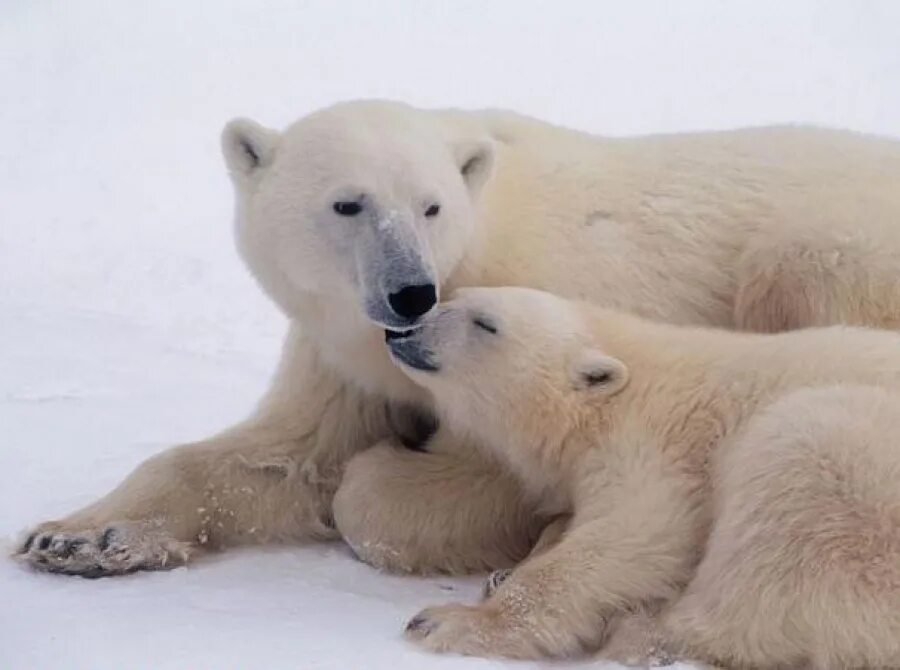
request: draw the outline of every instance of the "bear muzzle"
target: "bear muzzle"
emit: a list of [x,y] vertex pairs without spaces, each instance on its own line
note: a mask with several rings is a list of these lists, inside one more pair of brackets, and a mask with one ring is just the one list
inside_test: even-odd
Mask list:
[[440,367],[433,353],[420,340],[421,329],[400,331],[385,330],[385,340],[392,359],[402,366],[425,372],[438,372]]

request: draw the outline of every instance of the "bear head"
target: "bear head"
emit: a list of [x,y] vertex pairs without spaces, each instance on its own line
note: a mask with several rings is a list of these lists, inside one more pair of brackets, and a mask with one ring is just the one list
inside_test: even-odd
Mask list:
[[383,328],[397,330],[412,328],[438,303],[441,288],[463,259],[476,231],[476,209],[480,191],[492,172],[494,149],[489,137],[458,137],[432,114],[396,103],[349,102],[311,114],[279,134],[245,118],[231,121],[222,132],[223,153],[237,193],[236,230],[240,253],[265,290],[289,316],[302,319],[311,298],[332,315],[348,308]]
[[455,429],[471,432],[474,438],[504,455],[508,446],[525,450],[541,459],[557,459],[568,442],[598,431],[607,414],[608,402],[628,384],[629,370],[623,362],[607,352],[593,320],[598,317],[589,306],[566,300],[532,288],[463,288],[424,319],[420,328],[408,333],[386,333],[386,340],[392,358],[410,378],[433,394],[438,412]]

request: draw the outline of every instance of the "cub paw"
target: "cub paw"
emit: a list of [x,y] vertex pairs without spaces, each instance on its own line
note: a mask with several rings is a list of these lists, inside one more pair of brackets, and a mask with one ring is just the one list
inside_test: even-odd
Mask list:
[[30,533],[14,555],[19,560],[37,570],[93,578],[125,574],[140,570],[160,570],[169,569],[185,564],[192,553],[191,544],[176,539],[156,524],[149,522],[126,522],[107,524],[94,528],[68,529],[60,522],[51,522],[42,525]]
[[456,604],[427,608],[408,621],[405,631],[406,637],[420,644],[431,651],[442,652],[451,652],[469,655],[493,655],[489,640],[493,637],[492,630],[497,624],[496,615],[482,608]]

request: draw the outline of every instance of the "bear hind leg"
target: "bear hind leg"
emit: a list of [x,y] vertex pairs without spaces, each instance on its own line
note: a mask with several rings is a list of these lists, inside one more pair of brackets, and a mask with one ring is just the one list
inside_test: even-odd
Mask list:
[[893,227],[871,226],[845,230],[819,227],[799,230],[789,234],[761,235],[744,253],[739,261],[733,321],[738,329],[759,332],[775,332],[840,323],[900,330],[900,294],[896,289],[900,276],[900,241]]
[[687,655],[737,667],[897,667],[900,662],[900,495],[896,486],[900,463],[894,440],[900,429],[900,395],[873,387],[832,387],[799,391],[784,397],[756,416],[733,442],[724,445],[717,467],[718,513],[701,563],[686,590],[665,615],[664,623],[669,639]]

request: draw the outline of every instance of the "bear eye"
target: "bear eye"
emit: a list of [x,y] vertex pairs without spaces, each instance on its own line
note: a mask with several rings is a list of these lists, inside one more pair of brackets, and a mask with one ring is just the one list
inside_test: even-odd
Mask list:
[[359,202],[351,201],[338,201],[333,204],[333,208],[336,213],[342,216],[346,216],[350,217],[355,216],[362,211],[362,206]]
[[425,212],[425,216],[430,218],[436,216],[440,211],[440,205],[435,203],[431,205],[427,208]]
[[477,317],[473,319],[473,323],[476,327],[489,333],[495,335],[499,332],[495,324],[483,317]]

